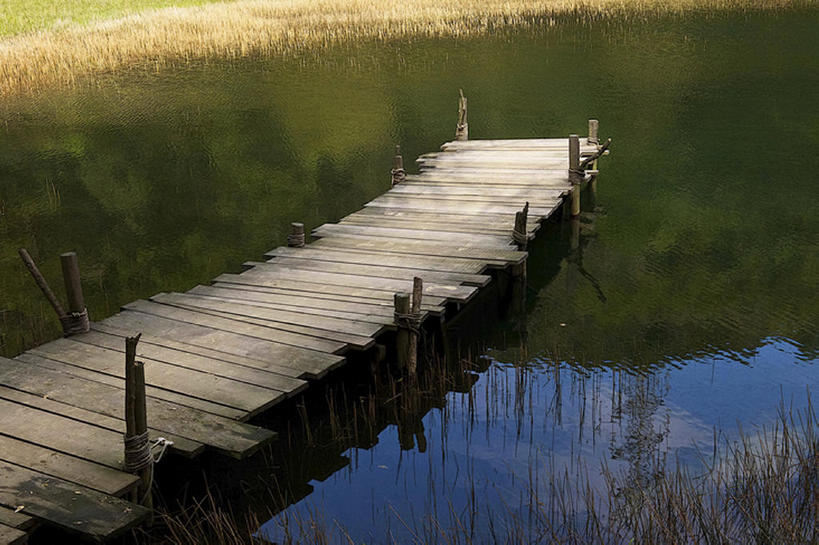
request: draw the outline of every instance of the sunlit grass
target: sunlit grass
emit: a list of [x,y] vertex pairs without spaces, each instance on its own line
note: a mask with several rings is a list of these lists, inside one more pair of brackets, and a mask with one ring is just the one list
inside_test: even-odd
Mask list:
[[221,0],[51,0],[3,0],[0,4],[0,36],[8,36],[29,32],[64,27],[70,25],[85,24],[114,17],[118,17],[146,10],[175,6],[180,7],[206,4]]
[[[807,4],[806,0],[419,0],[412,2],[396,0],[240,0],[189,7],[171,7],[88,24],[72,24],[12,37],[0,42],[0,94],[36,89],[48,84],[71,84],[84,75],[104,73],[132,66],[158,68],[169,63],[207,58],[233,58],[286,53],[364,39],[386,40],[415,36],[465,36],[483,33],[508,25],[552,25],[556,16],[591,22],[618,15],[646,16],[686,12],[690,10],[772,10]],[[121,1],[109,0],[110,13],[116,13]],[[161,5],[167,3],[157,0],[144,0],[143,5]],[[71,20],[84,21],[87,17],[79,16]]]

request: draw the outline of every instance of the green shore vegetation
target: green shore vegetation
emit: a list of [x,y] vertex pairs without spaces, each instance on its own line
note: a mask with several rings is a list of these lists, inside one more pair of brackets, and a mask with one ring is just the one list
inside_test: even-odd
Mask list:
[[0,38],[38,31],[58,31],[67,27],[85,25],[149,10],[170,7],[186,7],[211,3],[216,0],[60,0],[5,0],[0,5]]
[[[248,0],[204,3],[200,0],[143,0],[127,5],[121,0],[65,3],[37,2],[21,10],[22,0],[2,4],[6,38],[0,42],[0,95],[36,90],[48,85],[73,85],[82,77],[130,68],[158,69],[165,65],[204,59],[237,58],[285,53],[374,39],[385,41],[410,37],[474,36],[512,25],[552,26],[563,17],[591,24],[614,16],[639,17],[707,10],[774,10],[809,4],[809,0],[417,0],[411,3],[400,0]],[[161,9],[146,9],[171,5]]]

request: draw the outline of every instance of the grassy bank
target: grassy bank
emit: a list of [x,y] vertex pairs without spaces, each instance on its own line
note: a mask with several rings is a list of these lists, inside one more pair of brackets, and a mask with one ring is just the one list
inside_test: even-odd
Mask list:
[[[109,72],[129,67],[158,68],[166,64],[208,58],[231,58],[284,53],[364,39],[386,40],[414,36],[460,36],[477,34],[508,25],[548,25],[563,16],[590,22],[618,15],[645,16],[656,14],[682,13],[692,10],[741,10],[778,9],[810,3],[804,0],[417,0],[409,4],[400,0],[239,0],[235,2],[204,3],[200,0],[176,0],[173,7],[150,10],[100,22],[99,17],[166,5],[171,1],[143,0],[127,6],[120,0],[91,3],[76,0],[57,9],[42,1],[21,11],[16,1],[4,4],[7,33],[39,28],[47,29],[9,37],[0,43],[0,95],[37,89],[49,84],[72,84],[83,76]],[[55,24],[63,19],[70,23]]]
[[58,2],[53,0],[4,0],[0,5],[0,38],[36,31],[55,30],[69,26],[76,26],[137,13],[148,10],[169,7],[184,7],[211,3],[217,0],[62,0]]

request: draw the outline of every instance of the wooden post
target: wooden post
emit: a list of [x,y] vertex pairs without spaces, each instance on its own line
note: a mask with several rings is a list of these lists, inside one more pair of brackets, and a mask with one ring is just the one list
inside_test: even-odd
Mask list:
[[527,231],[529,203],[527,201],[522,211],[516,212],[513,233],[513,240],[517,245],[519,250],[525,250],[528,243],[528,231]]
[[291,225],[291,233],[287,237],[288,247],[304,247],[306,238],[305,234],[304,223],[293,222]]
[[396,338],[396,345],[397,363],[402,371],[408,369],[409,363],[410,330],[406,326],[404,317],[410,313],[410,296],[407,292],[394,293],[394,302],[395,320],[398,327]]
[[66,315],[65,311],[31,257],[26,249],[22,248],[17,251],[36,283],[61,320]]
[[571,206],[571,216],[573,217],[580,214],[580,192],[583,175],[580,169],[580,156],[579,137],[575,134],[569,135],[569,180],[572,185]]
[[148,444],[145,376],[143,362],[136,361],[136,351],[141,334],[134,337],[126,337],[125,401],[125,419],[126,423],[125,444],[125,457],[126,471],[130,471],[140,478],[139,484],[131,500],[150,508],[153,507],[151,488],[153,476],[153,462]]
[[464,95],[462,89],[460,91],[459,108],[458,123],[456,129],[456,140],[461,141],[468,141],[468,129],[467,106],[467,99]]
[[587,143],[595,145],[599,144],[599,135],[598,137],[599,129],[599,121],[595,119],[588,119],[588,132]]
[[410,333],[409,346],[408,369],[410,378],[414,379],[416,375],[417,366],[419,334],[422,297],[423,297],[423,283],[422,279],[418,277],[413,277],[413,289],[411,303],[411,314],[413,315],[414,327]]
[[77,256],[76,252],[67,252],[60,255],[62,272],[68,301],[69,311],[64,319],[62,320],[64,332],[66,336],[88,332],[90,329],[90,324],[83,294]]
[[393,167],[391,171],[391,186],[393,187],[405,181],[406,177],[405,171],[403,167],[403,158],[400,151],[400,146],[396,144],[396,154],[393,160]]

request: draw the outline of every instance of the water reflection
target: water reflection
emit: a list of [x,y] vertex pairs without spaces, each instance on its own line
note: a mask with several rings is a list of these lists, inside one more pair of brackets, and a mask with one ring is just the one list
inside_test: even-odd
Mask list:
[[709,358],[688,361],[683,369],[670,368],[658,373],[637,374],[607,368],[585,369],[539,356],[521,364],[486,357],[487,370],[468,373],[476,382],[467,392],[450,392],[441,406],[421,415],[408,413],[379,432],[375,445],[343,451],[346,466],[327,478],[310,480],[311,493],[279,514],[263,527],[268,536],[279,540],[287,533],[322,531],[335,536],[329,543],[346,543],[347,535],[357,542],[432,542],[443,541],[443,535],[506,535],[505,525],[532,525],[531,532],[540,530],[533,511],[560,513],[553,492],[586,480],[599,490],[606,490],[599,464],[604,463],[635,490],[645,490],[675,464],[682,463],[695,470],[713,454],[715,439],[720,447],[737,436],[736,422],[748,422],[751,409],[755,426],[774,423],[780,399],[798,410],[806,405],[805,387],[815,381],[811,365],[792,365],[792,359],[801,357],[788,342],[772,339],[746,363]]
[[[730,437],[738,421],[749,427],[772,421],[780,397],[798,406],[817,382],[819,295],[817,161],[819,106],[811,98],[819,86],[818,11],[810,9],[767,15],[750,14],[561,26],[555,30],[524,28],[488,37],[360,45],[292,59],[261,59],[118,77],[71,91],[4,99],[0,110],[0,354],[10,355],[59,334],[58,325],[17,259],[17,247],[28,247],[54,285],[59,277],[58,254],[70,248],[79,251],[87,302],[93,317],[107,316],[129,300],[200,284],[283,242],[291,220],[315,226],[351,212],[387,188],[393,144],[400,143],[407,158],[432,150],[452,134],[458,87],[470,95],[472,137],[526,137],[577,132],[591,115],[601,119],[601,134],[615,138],[594,198],[584,198],[584,214],[578,221],[548,224],[531,251],[526,305],[500,326],[496,318],[506,304],[488,289],[480,300],[480,314],[451,323],[445,337],[450,365],[470,361],[470,372],[450,371],[412,407],[403,402],[398,386],[373,400],[367,387],[332,402],[304,399],[306,419],[296,407],[278,426],[284,439],[268,461],[240,469],[246,479],[277,489],[277,498],[249,495],[248,501],[304,517],[316,509],[334,532],[335,520],[360,539],[436,534],[436,523],[483,535],[502,532],[501,518],[525,522],[536,507],[555,512],[557,505],[534,506],[531,501],[585,474],[598,487],[602,459],[640,487],[676,461],[697,465],[697,449],[713,452],[715,428]],[[478,336],[493,350],[469,352],[466,336]]]

